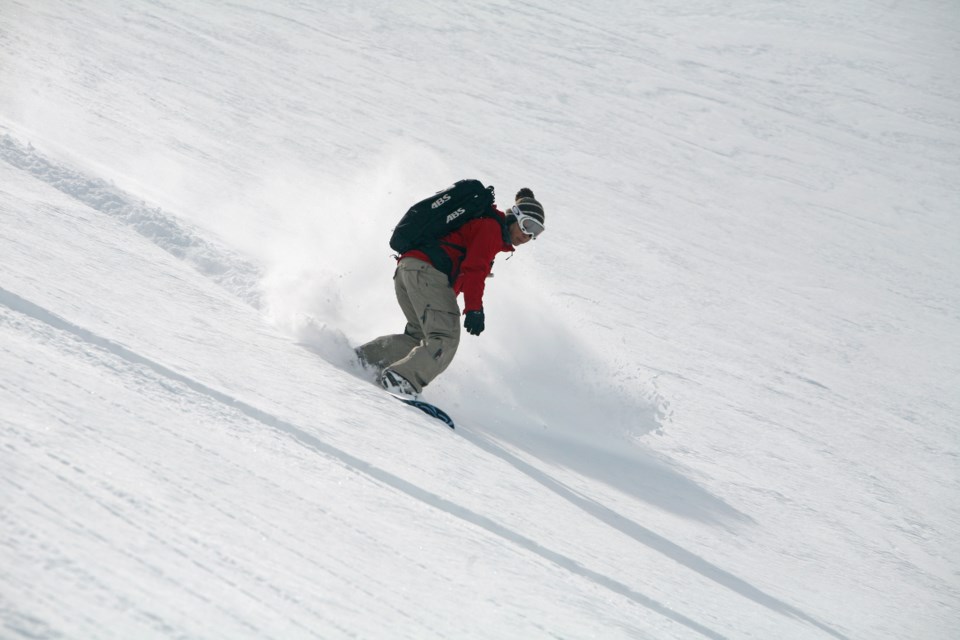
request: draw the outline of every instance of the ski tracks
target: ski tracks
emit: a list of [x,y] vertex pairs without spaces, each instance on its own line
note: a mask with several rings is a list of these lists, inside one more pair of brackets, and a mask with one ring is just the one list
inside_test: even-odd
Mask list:
[[98,212],[109,216],[128,226],[165,251],[182,260],[254,308],[260,308],[260,296],[258,287],[261,277],[260,267],[234,251],[204,238],[200,232],[157,207],[153,207],[100,178],[92,177],[72,168],[49,159],[28,144],[24,145],[7,133],[0,136],[0,159],[32,176]]
[[96,333],[77,325],[42,307],[0,286],[0,304],[12,310],[81,340],[89,346],[102,350],[130,364],[146,368],[169,382],[182,386],[290,438],[311,452],[333,460],[353,471],[483,531],[566,572],[577,576],[634,604],[648,609],[708,638],[722,638],[722,635],[625,584],[591,569],[574,559],[544,546],[532,539],[494,520],[428,490],[326,442],[308,429],[288,421],[176,371]]

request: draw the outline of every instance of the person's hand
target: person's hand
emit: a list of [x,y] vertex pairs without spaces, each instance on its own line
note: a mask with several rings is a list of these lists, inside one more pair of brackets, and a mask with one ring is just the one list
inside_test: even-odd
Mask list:
[[477,336],[484,330],[485,318],[483,310],[471,311],[466,312],[464,322],[464,327],[468,333]]

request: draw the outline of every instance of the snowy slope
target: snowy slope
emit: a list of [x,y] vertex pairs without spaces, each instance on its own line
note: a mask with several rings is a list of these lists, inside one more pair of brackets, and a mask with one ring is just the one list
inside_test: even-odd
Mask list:
[[[634,4],[607,2],[561,8],[546,2],[254,3],[5,1],[0,13],[0,637],[951,638],[960,626],[958,467],[960,400],[960,149],[959,14],[949,1],[886,6],[863,2]],[[456,363],[427,393],[459,422],[453,433],[376,391],[349,365],[348,346],[397,328],[387,235],[408,203],[466,175],[495,184],[502,205],[519,186],[531,186],[547,207],[549,233],[498,263],[486,297],[488,331],[465,339]]]

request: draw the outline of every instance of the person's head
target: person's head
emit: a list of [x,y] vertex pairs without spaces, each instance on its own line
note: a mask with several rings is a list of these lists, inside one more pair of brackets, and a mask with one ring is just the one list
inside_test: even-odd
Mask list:
[[507,212],[506,222],[507,221],[511,244],[517,246],[537,237],[543,232],[545,216],[543,207],[535,198],[533,192],[528,188],[522,188],[516,193],[514,205]]

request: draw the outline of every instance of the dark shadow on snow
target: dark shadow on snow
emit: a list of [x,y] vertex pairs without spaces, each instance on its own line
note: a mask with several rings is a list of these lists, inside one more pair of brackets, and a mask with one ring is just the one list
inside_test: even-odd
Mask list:
[[756,524],[752,519],[711,493],[667,463],[644,451],[640,445],[625,441],[620,452],[608,447],[597,447],[581,442],[574,442],[547,433],[539,434],[504,433],[498,432],[496,437],[547,463],[564,467],[581,475],[601,482],[625,494],[670,513],[711,525],[724,525],[732,522],[737,523]]
[[[845,635],[789,604],[770,595],[729,572],[709,562],[649,529],[623,516],[602,504],[572,489],[543,471],[510,452],[491,438],[472,429],[460,429],[460,435],[485,451],[497,457],[568,502],[639,543],[660,553],[681,565],[726,588],[772,611],[807,623],[838,639],[846,639]],[[705,495],[713,501],[726,505],[695,484],[672,471],[655,470],[661,475],[660,482],[669,486],[674,493],[692,492],[701,501]],[[740,519],[749,519],[727,506],[735,514],[739,514]],[[631,458],[630,464],[636,464]]]

